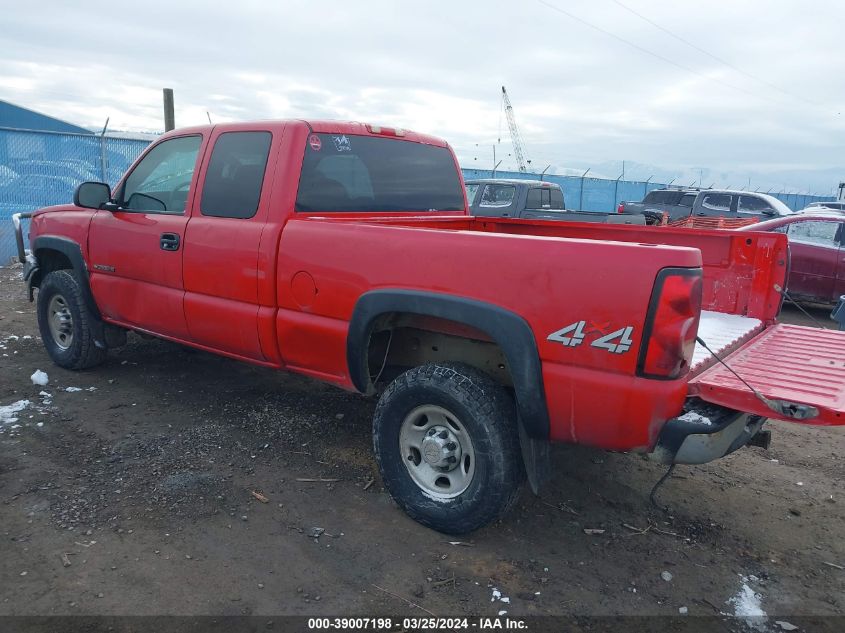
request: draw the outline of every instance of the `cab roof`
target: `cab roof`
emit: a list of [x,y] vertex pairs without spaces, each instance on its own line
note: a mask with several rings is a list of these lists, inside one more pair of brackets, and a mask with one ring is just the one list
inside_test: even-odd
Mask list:
[[481,178],[479,179],[469,179],[465,180],[465,184],[498,184],[521,185],[530,185],[556,188],[560,189],[560,184],[539,180],[520,179],[488,178]]
[[448,147],[448,143],[441,138],[400,128],[350,121],[316,120],[290,119],[286,120],[261,120],[245,122],[232,122],[180,128],[167,133],[163,137],[183,135],[187,133],[207,133],[212,130],[225,131],[243,131],[260,129],[269,131],[280,130],[286,126],[306,126],[310,132],[321,134],[343,134],[365,136],[393,138],[442,147]]

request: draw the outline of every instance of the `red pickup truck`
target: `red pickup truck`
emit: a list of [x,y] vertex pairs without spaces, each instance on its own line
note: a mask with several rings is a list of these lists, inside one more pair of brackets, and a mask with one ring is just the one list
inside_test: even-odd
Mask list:
[[535,492],[547,471],[549,442],[579,443],[611,450],[644,452],[665,463],[703,463],[769,437],[761,428],[766,418],[837,426],[845,421],[845,333],[776,324],[788,263],[787,237],[783,234],[662,229],[469,216],[458,163],[445,141],[412,132],[355,123],[284,121],[204,126],[173,131],[149,147],[112,191],[103,183],[82,183],[71,204],[43,209],[33,214],[24,274],[30,297],[38,287],[37,319],[48,354],[62,368],[83,369],[99,364],[131,329],[259,365],[298,372],[343,388],[380,396],[373,420],[374,450],[386,488],[409,515],[424,524],[451,534],[474,530],[501,515],[515,499],[526,476]]

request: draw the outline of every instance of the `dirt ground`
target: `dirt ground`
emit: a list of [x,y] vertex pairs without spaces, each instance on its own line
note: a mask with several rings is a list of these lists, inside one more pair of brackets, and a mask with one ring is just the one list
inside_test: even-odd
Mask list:
[[[404,516],[383,490],[371,452],[370,421],[375,402],[303,378],[251,366],[163,342],[135,337],[99,368],[76,374],[52,365],[39,340],[33,304],[27,303],[17,268],[0,268],[0,408],[26,399],[27,405],[0,425],[0,615],[107,614],[240,614],[425,615],[421,608],[438,615],[677,615],[683,607],[692,615],[767,613],[773,631],[775,619],[845,614],[845,467],[845,430],[770,422],[772,449],[746,448],[714,464],[679,468],[657,495],[664,511],[649,505],[649,490],[665,470],[639,456],[564,447],[555,449],[553,481],[538,499],[527,492],[505,520],[459,540],[426,529]],[[35,386],[29,377],[39,368],[50,376],[47,387]],[[786,321],[805,322],[807,318],[789,309]],[[812,312],[828,326],[827,311]]]

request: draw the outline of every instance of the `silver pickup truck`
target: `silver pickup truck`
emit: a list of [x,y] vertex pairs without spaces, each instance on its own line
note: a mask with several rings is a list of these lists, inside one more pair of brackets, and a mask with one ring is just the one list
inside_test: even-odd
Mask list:
[[763,193],[744,191],[709,189],[704,190],[692,189],[658,189],[647,193],[642,202],[622,202],[617,209],[621,213],[642,214],[649,225],[661,222],[664,213],[668,214],[669,221],[679,220],[690,216],[699,217],[751,218],[759,220],[774,217],[790,215],[794,212],[777,198]]
[[589,212],[566,210],[563,192],[559,184],[538,180],[500,179],[475,179],[465,181],[468,202],[472,215],[477,216],[519,218],[525,219],[643,225],[647,222],[642,214],[636,214]]

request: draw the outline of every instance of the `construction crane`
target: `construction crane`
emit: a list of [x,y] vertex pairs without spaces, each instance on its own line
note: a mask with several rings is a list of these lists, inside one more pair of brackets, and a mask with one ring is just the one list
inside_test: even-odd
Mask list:
[[526,162],[530,164],[530,160],[527,162],[524,156],[524,151],[521,138],[517,126],[513,109],[504,85],[502,87],[502,103],[505,110],[509,129],[512,140],[513,147],[518,166],[518,171],[524,173],[528,172]]

